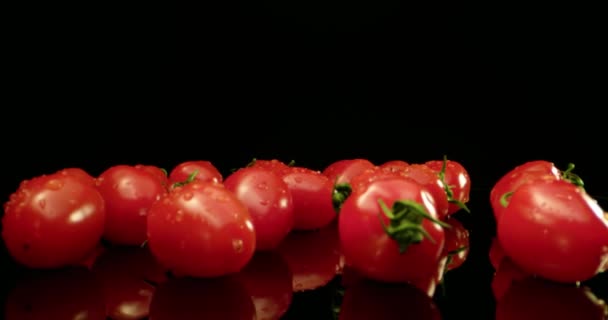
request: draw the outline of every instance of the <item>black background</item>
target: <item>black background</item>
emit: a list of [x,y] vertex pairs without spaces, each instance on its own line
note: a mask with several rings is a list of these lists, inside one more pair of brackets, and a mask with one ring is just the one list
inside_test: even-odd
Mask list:
[[65,7],[53,5],[15,9],[10,23],[6,65],[8,69],[2,120],[2,197],[6,200],[21,180],[74,165],[96,175],[109,166],[121,163],[147,163],[169,168],[187,159],[211,159],[223,173],[254,158],[276,158],[319,169],[338,159],[361,157],[377,163],[398,158],[415,163],[447,156],[462,163],[471,174],[473,218],[466,218],[479,244],[473,251],[471,260],[455,282],[474,283],[472,296],[456,293],[453,306],[470,313],[492,303],[488,283],[491,271],[485,257],[494,226],[486,199],[492,183],[517,164],[536,159],[552,160],[561,168],[574,161],[590,192],[599,197],[608,195],[605,185],[603,123],[599,109],[607,104],[600,94],[597,24],[591,8],[522,6],[511,3],[436,2],[410,3],[393,0],[361,1],[282,1],[270,0],[165,6],[159,4]]

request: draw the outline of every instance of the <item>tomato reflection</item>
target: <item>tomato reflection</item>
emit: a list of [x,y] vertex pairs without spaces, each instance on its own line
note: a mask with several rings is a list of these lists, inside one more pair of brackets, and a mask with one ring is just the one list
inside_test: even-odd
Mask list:
[[231,276],[211,279],[177,278],[168,280],[157,287],[150,306],[150,320],[178,319],[182,320],[207,319],[238,320],[256,319],[256,311],[252,300],[243,283]]
[[92,267],[92,270],[102,287],[108,316],[115,320],[143,319],[148,316],[150,303],[155,288],[149,282],[163,282],[164,273],[146,248],[132,247],[115,247],[107,250],[100,255]]
[[502,320],[553,319],[551,320],[569,319],[602,320],[608,317],[605,303],[595,297],[591,291],[584,287],[578,287],[571,285],[558,284],[543,280],[534,278],[527,278],[523,280],[513,284],[507,291],[497,305],[496,312],[496,320]]
[[101,289],[93,275],[84,266],[66,269],[41,271],[33,271],[25,278],[21,279],[7,297],[5,309],[5,319],[12,320],[105,320],[106,316]]
[[374,282],[370,280],[362,280],[351,284],[345,291],[338,320],[398,319],[435,320],[440,320],[441,316],[440,311],[430,297],[416,287],[405,284],[386,284]]
[[257,252],[248,265],[244,268],[240,274],[240,278],[253,300],[257,315],[257,320],[276,320],[280,319],[282,315],[286,313],[291,303],[293,295],[292,288],[292,275],[288,265],[281,255],[275,252]]
[[279,251],[286,260],[293,275],[293,291],[297,292],[315,289],[323,286],[330,282],[335,276],[340,267],[340,253],[337,229],[334,223],[328,227],[315,231],[303,231],[293,232],[287,236],[279,247]]
[[492,291],[494,295],[496,301],[501,300],[504,295],[514,283],[515,283],[531,276],[524,271],[518,266],[509,258],[503,257],[500,262],[494,275],[491,283]]

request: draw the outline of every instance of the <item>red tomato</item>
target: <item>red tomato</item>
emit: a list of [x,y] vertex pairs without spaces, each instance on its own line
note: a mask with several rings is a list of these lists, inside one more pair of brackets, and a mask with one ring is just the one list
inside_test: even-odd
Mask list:
[[75,177],[79,179],[83,182],[87,184],[92,185],[94,186],[96,182],[95,178],[81,168],[66,168],[56,172],[63,175],[70,175]]
[[499,301],[496,307],[496,320],[536,320],[540,319],[565,320],[577,319],[594,320],[605,320],[608,311],[604,302],[600,301],[587,287],[566,286],[546,281],[539,279],[529,278],[514,284],[506,293],[501,301]]
[[152,300],[150,307],[150,320],[173,320],[177,319],[184,320],[216,319],[227,320],[256,320],[256,312],[251,297],[242,283],[234,277],[220,277],[211,279],[180,278],[171,280],[158,286]]
[[331,180],[319,172],[310,169],[299,167],[291,167],[289,171],[283,176],[283,180],[287,185],[292,196],[294,209],[294,229],[299,230],[309,230],[321,228],[329,225],[336,218],[332,200],[333,188],[333,184]]
[[351,179],[364,171],[376,167],[373,163],[368,160],[364,159],[343,159],[335,162],[331,164],[324,169],[322,173],[326,176],[335,184],[349,183]]
[[435,269],[435,272],[429,275],[425,278],[418,279],[414,281],[410,282],[410,284],[417,288],[422,292],[426,293],[431,298],[434,296],[437,286],[441,284],[445,273],[448,260],[448,256],[443,256],[439,261]]
[[167,189],[169,186],[169,182],[168,173],[163,169],[156,166],[150,165],[143,165],[139,164],[134,167],[141,169],[150,173],[156,177],[161,181],[162,185],[166,187]]
[[490,201],[496,220],[500,217],[505,208],[501,203],[501,198],[506,194],[514,191],[522,185],[538,180],[561,180],[561,172],[550,162],[540,160],[542,161],[530,161],[518,166],[500,178],[494,185],[490,193]]
[[409,163],[401,160],[394,160],[383,163],[379,167],[382,169],[387,170],[392,172],[396,172],[401,171],[410,165]]
[[469,231],[463,226],[461,222],[454,218],[450,217],[445,222],[451,226],[451,228],[445,228],[445,246],[442,254],[448,257],[447,267],[447,271],[455,269],[459,267],[465,262],[469,252]]
[[135,270],[134,265],[142,264],[138,260],[146,257],[144,250],[148,250],[138,247],[113,247],[103,253],[93,266],[92,271],[100,284],[103,292],[107,316],[112,319],[119,320],[134,320],[145,319],[149,314],[150,303],[155,289],[152,285],[146,282],[143,275],[143,270]]
[[447,187],[446,190],[448,193],[448,198],[450,202],[448,210],[448,216],[462,209],[469,211],[465,204],[469,201],[470,195],[471,181],[468,173],[464,167],[458,162],[451,160],[434,160],[424,163],[429,167],[437,172],[444,183]]
[[569,282],[584,281],[596,275],[608,262],[608,222],[604,218],[602,209],[584,190],[564,180],[535,180],[516,189],[498,222],[497,232],[499,241],[507,256],[528,272],[558,282]]
[[270,250],[276,248],[279,244],[292,229],[294,224],[294,208],[291,193],[286,183],[276,174],[268,169],[257,167],[246,167],[238,170],[226,178],[223,185],[229,190],[234,193],[237,197],[248,209],[253,221],[254,228],[256,232],[256,250]]
[[222,175],[219,171],[210,161],[199,160],[197,161],[190,161],[182,162],[172,169],[169,175],[169,180],[171,184],[180,183],[188,180],[191,174],[193,174],[196,170],[196,174],[193,179],[198,181],[220,183],[223,181]]
[[30,268],[55,268],[78,264],[96,247],[103,233],[105,217],[104,200],[95,187],[72,175],[58,174],[40,176],[21,183],[17,191],[10,196],[10,200],[4,205],[4,215],[2,219],[2,236],[9,253],[18,262]]
[[387,169],[383,169],[379,167],[374,168],[365,170],[365,171],[358,175],[352,178],[350,184],[352,189],[352,193],[360,192],[365,189],[366,189],[368,185],[377,180],[390,179],[397,177],[403,176],[401,171],[391,171]]
[[141,167],[122,165],[116,165],[105,170],[97,179],[97,188],[105,200],[106,210],[106,220],[104,234],[104,238],[111,243],[119,245],[141,245],[147,239],[146,228],[148,210],[153,203],[166,193],[166,189],[157,177]]
[[502,261],[505,257],[505,253],[496,237],[494,237],[491,242],[491,245],[489,253],[489,258],[492,265],[495,270],[497,270]]
[[283,257],[275,251],[269,251],[267,252],[257,252],[247,266],[243,269],[239,275],[247,291],[251,296],[256,310],[257,320],[279,320],[288,310],[291,304],[293,295],[292,286],[292,273]]
[[18,281],[16,286],[9,294],[6,300],[4,314],[4,318],[8,320],[59,320],[72,319],[105,320],[106,316],[103,296],[98,283],[91,273],[86,268],[66,268],[68,269],[47,270],[30,274]]
[[195,277],[215,277],[240,271],[250,260],[255,250],[255,232],[252,219],[247,209],[234,194],[219,183],[195,181],[184,186],[175,188],[160,200],[151,205],[148,215],[148,246],[160,264],[177,274]]
[[289,171],[292,166],[291,164],[286,164],[279,160],[275,159],[267,160],[259,159],[255,159],[246,167],[256,167],[268,169],[276,173],[280,176]]
[[438,220],[432,197],[424,187],[409,178],[400,177],[372,182],[366,189],[359,193],[353,193],[345,202],[339,216],[339,230],[342,252],[347,263],[365,276],[375,280],[391,282],[406,282],[424,278],[435,272],[444,246],[444,231]]
[[412,164],[405,168],[399,174],[411,178],[426,188],[427,190],[433,197],[437,213],[439,219],[443,220],[448,215],[448,196],[445,190],[445,186],[442,180],[438,176],[435,171],[429,168],[428,166],[419,164]]
[[504,258],[498,266],[495,272],[491,283],[492,291],[496,301],[500,301],[504,295],[514,283],[518,282],[524,279],[531,277],[531,275],[524,271],[518,266],[512,262],[509,258]]
[[330,282],[336,276],[340,263],[340,257],[339,242],[336,228],[333,224],[325,228],[319,230],[307,231],[299,231],[290,233],[280,246],[278,250],[288,264],[293,276],[293,292],[313,290],[323,286]]
[[343,320],[396,319],[437,320],[441,320],[441,314],[439,309],[432,299],[416,288],[407,284],[393,285],[388,285],[367,281],[360,281],[345,290],[338,319]]
[[76,264],[76,266],[83,266],[89,269],[91,269],[96,260],[105,252],[106,248],[101,242],[97,244],[97,245],[79,264]]

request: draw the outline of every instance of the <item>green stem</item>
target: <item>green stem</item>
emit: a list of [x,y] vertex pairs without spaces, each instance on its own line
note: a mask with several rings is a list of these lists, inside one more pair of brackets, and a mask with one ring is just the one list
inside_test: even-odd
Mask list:
[[185,181],[173,183],[172,188],[181,187],[186,185],[194,181],[199,171],[200,170],[194,170],[188,177]]
[[471,213],[470,209],[467,207],[465,203],[459,200],[455,199],[454,200],[454,195],[452,190],[453,186],[451,186],[446,182],[445,178],[445,174],[447,167],[447,156],[445,155],[444,154],[442,167],[438,175],[444,186],[444,190],[447,196],[448,200],[449,203],[457,205],[459,208],[467,212],[467,213]]
[[574,170],[575,166],[573,163],[569,163],[566,170],[562,172],[562,178],[567,181],[577,186],[582,188],[584,187],[584,183],[582,179],[576,174],[572,172]]
[[336,213],[339,213],[342,206],[346,199],[351,195],[352,191],[351,185],[347,183],[344,183],[340,184],[335,184],[333,189],[332,198],[332,204],[334,209]]
[[514,192],[512,191],[511,191],[503,194],[500,198],[500,204],[505,208],[508,206],[510,197],[512,196]]

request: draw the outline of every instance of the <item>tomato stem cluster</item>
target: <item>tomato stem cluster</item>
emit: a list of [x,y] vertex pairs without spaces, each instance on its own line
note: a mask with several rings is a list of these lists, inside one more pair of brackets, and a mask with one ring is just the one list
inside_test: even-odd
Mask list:
[[[423,220],[427,219],[446,228],[450,228],[451,226],[429,215],[421,204],[410,200],[403,200],[395,201],[391,210],[382,199],[377,199],[382,210],[379,214],[380,221],[385,232],[398,243],[400,253],[405,253],[410,245],[419,243],[425,238],[434,243],[435,241],[422,225]],[[387,226],[381,215],[382,213],[391,220]]]
[[172,188],[181,187],[186,185],[194,181],[199,171],[200,170],[194,170],[188,177],[185,181],[173,183]]
[[339,213],[342,206],[345,200],[351,195],[352,191],[351,185],[347,183],[343,183],[341,184],[335,184],[333,189],[332,198],[332,203],[333,207],[337,214],[338,213]]
[[569,163],[566,170],[562,172],[562,178],[567,181],[577,186],[582,188],[584,187],[584,183],[582,179],[576,174],[572,172],[574,170],[575,166],[573,163]]

